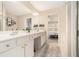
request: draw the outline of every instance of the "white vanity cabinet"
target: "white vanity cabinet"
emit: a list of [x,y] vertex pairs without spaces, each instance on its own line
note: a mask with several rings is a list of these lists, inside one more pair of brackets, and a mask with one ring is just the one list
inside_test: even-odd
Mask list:
[[16,48],[15,50],[16,46],[16,40],[12,40],[14,39],[11,40],[0,42],[0,57],[9,57],[7,56],[11,57],[9,56],[14,57],[12,56],[17,56],[16,53]]
[[[33,57],[34,55],[34,49],[32,48],[34,48],[33,44],[34,46],[34,41],[32,36],[28,35],[30,36],[20,37],[17,41],[17,45],[21,47],[22,49],[23,47],[24,52],[24,56],[27,57]],[[20,52],[20,54],[21,54],[21,53]]]
[[[11,40],[11,36],[8,40],[8,37],[5,41],[1,41],[0,44],[0,57],[33,57],[34,55],[34,49],[37,44],[37,47],[40,49],[42,47],[46,40],[46,33],[44,32],[38,32],[40,33],[35,33],[28,35],[26,35],[22,36],[24,35],[20,36],[22,35],[18,36],[14,36],[13,38],[13,35]],[[36,43],[36,44],[35,45],[35,43]]]
[[16,47],[16,48],[11,49],[0,54],[0,57],[24,57],[24,49],[20,47]]
[[33,57],[34,55],[34,39],[32,38],[35,38],[31,35],[32,36],[28,35],[30,36],[25,36],[12,39],[8,40],[9,41],[0,42],[0,57]]
[[33,35],[29,35],[29,39],[24,42],[26,42],[25,45],[25,57],[33,57],[34,55],[34,36]]

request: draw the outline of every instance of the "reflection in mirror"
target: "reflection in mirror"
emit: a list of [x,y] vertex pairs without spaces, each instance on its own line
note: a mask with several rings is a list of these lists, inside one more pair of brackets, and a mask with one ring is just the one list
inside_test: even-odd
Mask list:
[[26,25],[27,23],[26,27],[27,25],[26,30],[28,30],[29,33],[32,28],[32,24],[31,20],[33,19],[29,18],[27,19],[26,20]]

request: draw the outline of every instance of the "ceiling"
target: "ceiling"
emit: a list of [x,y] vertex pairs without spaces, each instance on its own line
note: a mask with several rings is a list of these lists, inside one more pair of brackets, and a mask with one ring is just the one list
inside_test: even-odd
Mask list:
[[31,4],[39,11],[43,11],[57,7],[65,5],[65,2],[61,1],[32,1]]
[[6,1],[8,2],[3,2],[5,9],[6,7],[7,13],[17,16],[20,15],[18,16],[23,15],[24,15],[32,12],[31,11],[30,9],[29,9],[23,4],[19,2],[16,2],[12,1],[14,2],[10,2]]
[[3,2],[3,3],[8,13],[12,14],[13,15],[18,16],[27,14],[35,12],[43,11],[57,7],[65,5],[65,2],[61,1],[62,2],[54,1],[28,1],[30,2],[26,1],[22,2],[17,1],[19,2],[13,1],[7,1]]

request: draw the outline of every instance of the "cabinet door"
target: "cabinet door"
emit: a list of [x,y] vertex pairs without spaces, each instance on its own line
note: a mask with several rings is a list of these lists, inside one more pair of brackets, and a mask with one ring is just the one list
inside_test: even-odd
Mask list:
[[29,41],[28,39],[28,42],[25,47],[25,57],[33,57],[34,55],[34,39],[30,39]]
[[9,50],[0,54],[0,57],[23,57],[24,55],[24,48],[20,47],[15,47],[17,48],[11,49]]
[[43,45],[46,41],[46,34],[45,33],[41,33],[41,46],[43,46]]
[[17,47],[15,51],[16,51],[16,56],[19,57],[24,57],[24,47],[19,47],[21,46]]

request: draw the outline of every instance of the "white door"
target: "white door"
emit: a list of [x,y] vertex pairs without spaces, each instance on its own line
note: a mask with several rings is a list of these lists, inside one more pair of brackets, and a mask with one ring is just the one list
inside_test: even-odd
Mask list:
[[9,50],[0,54],[0,57],[24,57],[24,48],[20,47],[15,47],[17,48],[11,49]]

